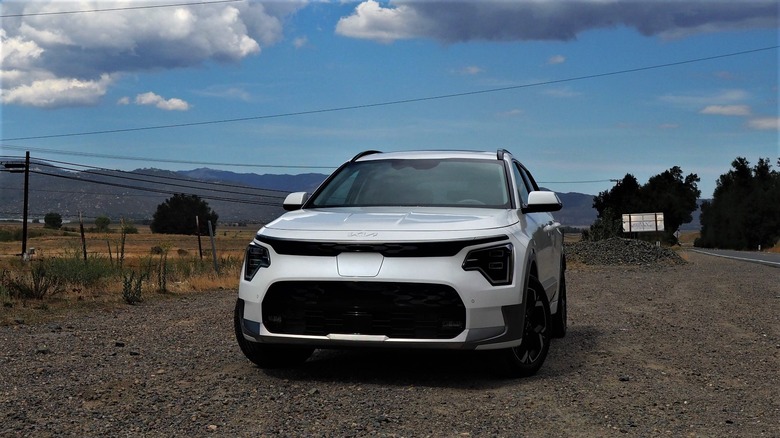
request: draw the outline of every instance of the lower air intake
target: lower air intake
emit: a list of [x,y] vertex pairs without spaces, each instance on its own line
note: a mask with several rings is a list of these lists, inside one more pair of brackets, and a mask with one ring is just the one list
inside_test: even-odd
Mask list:
[[347,334],[382,335],[392,338],[423,339],[452,339],[465,329],[465,308],[457,292],[449,286],[436,284],[413,283],[365,282],[315,282],[291,281],[275,283],[266,294],[262,304],[264,326],[271,332],[281,334],[310,335]]

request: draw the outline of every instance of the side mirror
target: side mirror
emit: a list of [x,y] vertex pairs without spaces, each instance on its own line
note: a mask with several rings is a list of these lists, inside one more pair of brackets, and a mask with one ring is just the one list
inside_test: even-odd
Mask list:
[[522,208],[523,213],[550,212],[559,211],[562,207],[562,203],[555,192],[547,191],[533,191],[529,193],[528,202],[526,206]]
[[297,192],[288,194],[283,203],[284,210],[288,211],[292,211],[300,209],[304,203],[308,200],[308,193],[304,192]]

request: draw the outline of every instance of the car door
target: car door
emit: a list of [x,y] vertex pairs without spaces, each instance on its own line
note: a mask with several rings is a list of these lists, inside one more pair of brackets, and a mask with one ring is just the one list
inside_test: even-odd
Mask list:
[[[560,234],[555,225],[552,214],[547,212],[524,213],[529,225],[529,232],[535,243],[538,278],[550,297],[556,292],[559,270],[559,251],[556,251],[556,235]],[[514,166],[515,177],[518,181],[518,188],[523,205],[527,205],[528,192],[539,189],[529,172],[519,163],[515,161]]]

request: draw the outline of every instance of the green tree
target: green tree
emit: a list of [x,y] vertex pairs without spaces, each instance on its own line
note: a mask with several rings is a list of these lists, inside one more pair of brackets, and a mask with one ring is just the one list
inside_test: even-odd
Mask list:
[[732,163],[732,169],[718,179],[712,201],[703,203],[701,221],[701,237],[695,242],[695,246],[737,249],[756,249],[760,246],[764,248],[775,245],[780,237],[780,172],[772,170],[769,159],[760,159],[753,168],[745,157],[738,157]]
[[[210,208],[206,202],[195,195],[176,194],[158,206],[151,223],[150,228],[153,233],[174,234],[181,234],[192,235],[198,232],[201,234],[208,234],[208,228],[207,221],[211,221],[212,225],[212,230],[216,230],[218,215]],[[199,220],[200,230],[196,228],[196,216]]]
[[696,184],[701,180],[696,174],[690,174],[684,177],[680,167],[675,166],[670,169],[652,177],[648,181],[641,189],[640,197],[647,212],[664,212],[664,220],[665,236],[667,241],[676,242],[674,235],[681,225],[692,221],[692,212],[697,209],[697,201],[701,193]]
[[588,237],[593,240],[598,240],[622,235],[622,214],[664,212],[665,240],[672,242],[676,241],[674,234],[681,225],[692,220],[692,213],[697,207],[696,201],[700,195],[697,184],[700,180],[696,174],[690,174],[684,177],[681,168],[675,166],[650,178],[647,183],[641,186],[633,175],[628,174],[611,189],[600,193],[594,198],[593,207],[598,211],[598,217],[589,230]]
[[61,228],[62,224],[62,217],[59,213],[53,212],[48,212],[44,217],[44,227],[46,228],[57,229]]
[[95,219],[95,227],[98,232],[107,232],[111,223],[111,221],[109,217],[105,216],[100,216]]
[[593,198],[593,206],[598,212],[596,221],[591,226],[587,233],[582,235],[590,240],[601,240],[622,235],[622,214],[638,212],[639,206],[639,198],[640,186],[635,176],[631,174],[626,174],[622,180],[619,180],[613,188],[607,191],[603,191]]
[[608,191],[600,192],[598,196],[594,197],[593,206],[597,211],[599,218],[604,218],[608,215],[617,215],[618,220],[623,213],[637,213],[641,211],[640,192],[641,188],[635,176],[631,174],[626,174],[623,179],[618,181],[614,187]]

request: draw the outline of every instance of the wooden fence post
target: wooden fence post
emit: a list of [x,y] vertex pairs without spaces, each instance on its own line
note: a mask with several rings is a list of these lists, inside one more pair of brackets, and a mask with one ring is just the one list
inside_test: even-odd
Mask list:
[[85,234],[83,221],[82,212],[79,212],[80,232],[81,237],[82,245],[83,258],[86,263],[87,260],[87,254],[86,247]]
[[211,221],[210,220],[207,222],[208,226],[209,235],[210,237],[212,250],[213,266],[216,273],[219,274],[219,270],[218,268],[216,251],[214,234]]

